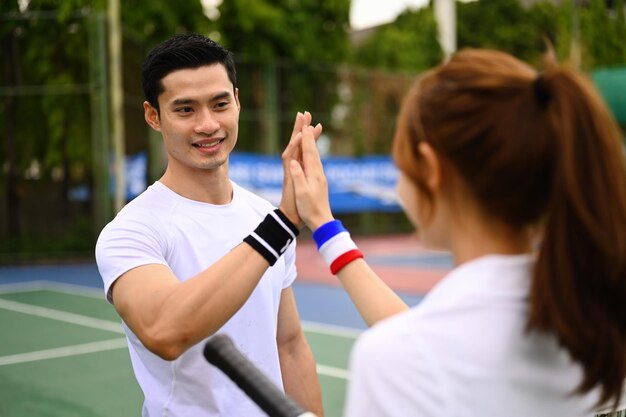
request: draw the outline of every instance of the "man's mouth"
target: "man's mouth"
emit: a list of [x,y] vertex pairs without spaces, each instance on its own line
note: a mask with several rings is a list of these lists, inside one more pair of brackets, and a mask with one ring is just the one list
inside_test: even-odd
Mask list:
[[225,140],[223,139],[217,139],[219,140],[214,140],[209,142],[195,143],[191,145],[198,148],[211,148],[223,142]]

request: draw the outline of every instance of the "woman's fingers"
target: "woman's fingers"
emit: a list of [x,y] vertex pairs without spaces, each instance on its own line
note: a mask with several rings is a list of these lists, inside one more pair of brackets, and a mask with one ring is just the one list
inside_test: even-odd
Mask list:
[[303,115],[303,125],[301,126],[308,126],[310,125],[312,120],[312,116],[310,112],[306,111],[305,111]]
[[[315,141],[322,131],[322,127],[319,123],[314,127],[311,126],[312,116],[308,111],[303,113],[297,112],[294,124],[294,129],[287,145],[282,154],[282,159],[284,171],[283,182],[283,190],[279,207],[294,223],[299,224],[302,219],[299,206],[295,196],[299,193],[309,195],[311,192],[307,184],[307,179],[304,174],[302,164],[302,138],[305,131],[314,136],[309,140]],[[294,186],[294,181],[293,172],[290,165],[294,163],[297,165],[296,175],[300,175],[298,178],[298,186]],[[311,202],[307,202],[304,206],[309,207]]]
[[315,128],[309,126],[304,128],[301,140],[302,154],[302,159],[304,164],[304,168],[307,173],[309,169],[322,169],[321,160],[316,145],[314,133],[315,132]]
[[319,138],[322,132],[323,128],[321,124],[319,122],[314,128],[314,136],[316,140]]
[[[312,116],[307,110],[305,113],[297,112],[294,127],[290,140],[282,154],[283,162],[284,163],[291,159],[302,160],[301,150],[300,146],[301,142],[301,136],[304,129],[310,127]],[[321,134],[323,129],[321,124],[319,122],[313,129],[313,134],[316,141]]]
[[289,170],[295,195],[297,209],[300,216],[311,230],[332,219],[332,215],[328,198],[328,191],[326,179],[320,159],[315,144],[315,140],[313,136],[312,128],[303,130],[302,144],[303,148],[303,160],[302,164],[296,160],[289,160]]

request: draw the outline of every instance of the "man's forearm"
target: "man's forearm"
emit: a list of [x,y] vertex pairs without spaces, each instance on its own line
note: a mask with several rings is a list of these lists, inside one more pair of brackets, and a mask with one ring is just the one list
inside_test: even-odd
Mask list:
[[323,408],[319,381],[317,373],[315,360],[307,341],[303,334],[283,346],[279,345],[279,355],[284,386],[286,394],[307,410],[312,412],[319,417],[323,417]]

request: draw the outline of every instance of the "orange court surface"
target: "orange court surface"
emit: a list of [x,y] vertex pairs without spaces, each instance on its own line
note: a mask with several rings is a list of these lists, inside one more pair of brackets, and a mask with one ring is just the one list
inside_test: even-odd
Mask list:
[[[448,253],[428,250],[423,247],[415,236],[411,234],[370,237],[352,237],[364,254],[366,260],[372,268],[391,288],[400,293],[415,295],[425,295],[452,267],[451,257]],[[299,238],[297,248],[297,254],[298,282],[303,283],[314,283],[335,286],[340,286],[338,279],[332,275],[319,254],[313,240]]]

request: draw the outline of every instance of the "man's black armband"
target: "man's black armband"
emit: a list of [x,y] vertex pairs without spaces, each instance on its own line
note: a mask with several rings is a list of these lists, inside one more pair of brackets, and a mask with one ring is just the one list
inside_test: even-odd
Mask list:
[[296,238],[299,233],[298,229],[278,208],[268,214],[265,218],[251,234],[242,240],[247,243],[264,257],[269,262],[270,266],[274,264]]

